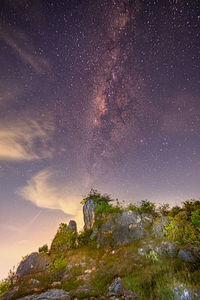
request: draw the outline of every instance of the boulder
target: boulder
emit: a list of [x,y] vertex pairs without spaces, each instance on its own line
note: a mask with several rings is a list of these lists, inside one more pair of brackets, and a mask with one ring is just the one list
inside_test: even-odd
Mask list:
[[91,229],[93,227],[95,220],[95,210],[97,206],[97,205],[92,199],[88,199],[90,200],[87,200],[83,207],[84,226],[85,229]]
[[111,214],[106,217],[105,222],[102,222],[98,227],[94,226],[93,231],[92,238],[96,238],[98,247],[102,246],[107,245],[117,246],[127,244],[133,241],[141,238],[144,234],[144,225],[141,217],[138,213],[131,211],[126,211],[122,213]]
[[153,225],[153,230],[155,237],[163,237],[165,234],[165,227],[169,225],[170,221],[169,218],[168,218],[164,216],[163,216],[157,220]]
[[178,253],[178,258],[185,261],[191,262],[195,260],[195,259],[191,251],[187,249],[180,249]]
[[20,300],[66,300],[70,299],[69,292],[67,292],[61,289],[51,289],[46,292],[40,294],[27,296],[19,299]]
[[23,276],[33,274],[39,272],[41,272],[45,270],[47,265],[49,265],[50,261],[49,256],[43,253],[33,252],[32,254],[28,255],[25,259],[21,261],[16,271],[16,275],[20,277]]

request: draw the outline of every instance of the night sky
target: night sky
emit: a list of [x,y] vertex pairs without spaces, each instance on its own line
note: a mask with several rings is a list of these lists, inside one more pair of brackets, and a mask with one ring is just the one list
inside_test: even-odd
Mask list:
[[199,198],[200,194],[200,0],[159,0],[155,1],[141,0],[58,0],[53,1],[37,0],[0,0],[0,7],[0,233],[1,237],[0,254],[0,277],[5,277],[9,269],[28,253],[51,241],[59,223],[73,219],[77,219],[80,229],[83,222],[80,202],[83,195],[87,194],[92,187],[131,203],[144,199],[160,203],[179,204],[187,199]]

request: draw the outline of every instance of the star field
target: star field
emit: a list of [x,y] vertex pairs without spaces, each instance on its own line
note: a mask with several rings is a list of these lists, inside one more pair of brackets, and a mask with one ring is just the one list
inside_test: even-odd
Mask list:
[[[49,241],[58,224],[71,218],[76,218],[81,228],[82,222],[80,200],[92,187],[111,194],[127,202],[136,202],[142,199],[146,199],[159,203],[179,204],[188,198],[199,197],[200,157],[200,1],[172,0],[155,1],[139,0],[73,0],[60,1],[2,0],[0,8],[0,182],[0,229],[4,246],[0,252],[1,256],[5,257],[0,276],[4,276],[9,264],[14,265],[25,252],[36,248]],[[14,259],[8,263],[8,255]]]

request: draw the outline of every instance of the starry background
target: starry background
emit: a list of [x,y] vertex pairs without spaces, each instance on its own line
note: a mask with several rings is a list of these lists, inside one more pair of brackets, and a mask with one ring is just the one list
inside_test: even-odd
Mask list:
[[92,187],[125,201],[134,203],[144,198],[158,203],[179,204],[187,199],[199,198],[200,192],[200,38],[200,0],[187,1],[183,0],[67,0],[63,1],[21,0],[1,0],[0,5],[0,177],[0,231],[1,235],[0,260],[1,277],[5,277],[11,267],[19,262],[22,256],[51,241],[59,223],[71,219],[77,219],[80,229],[83,223],[80,200]]

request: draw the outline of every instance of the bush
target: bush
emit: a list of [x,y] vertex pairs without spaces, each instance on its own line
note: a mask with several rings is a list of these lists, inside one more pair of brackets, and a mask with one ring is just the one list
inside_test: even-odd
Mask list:
[[142,200],[140,206],[139,210],[141,214],[142,213],[148,213],[154,215],[156,214],[156,210],[155,212],[156,207],[155,204],[147,200]]
[[54,249],[54,250],[63,249],[71,249],[76,248],[77,238],[77,233],[71,232],[71,231],[67,229],[67,224],[63,223],[62,222],[59,226],[58,232],[57,232],[55,237],[53,241],[51,246],[51,250]]
[[47,253],[48,251],[48,245],[46,244],[44,245],[38,249],[38,252],[41,253]]
[[94,202],[95,203],[100,203],[98,202],[103,201],[107,203],[108,203],[112,201],[113,201],[113,200],[110,195],[106,194],[102,194],[96,190],[95,189],[91,189],[91,190],[87,196],[81,201],[81,204],[84,205],[87,201],[88,200],[92,199]]
[[171,218],[171,221],[169,225],[165,227],[166,231],[167,231],[167,235],[170,240],[175,241],[182,245],[190,244],[194,246],[200,246],[200,242],[199,223],[199,213],[196,211],[190,212],[191,216],[192,217],[188,218],[188,210],[184,210],[184,207],[183,210],[178,213],[174,218]]
[[86,229],[78,235],[77,236],[78,245],[79,247],[84,246],[90,243],[91,241],[91,239],[90,238],[93,231],[92,229]]
[[167,216],[168,215],[170,210],[169,209],[169,204],[163,204],[158,207],[158,211],[161,216]]
[[194,226],[198,228],[200,227],[200,212],[196,210],[192,212],[191,217],[191,221]]
[[0,295],[7,291],[10,287],[10,285],[11,285],[9,281],[5,280],[1,282],[0,283]]

